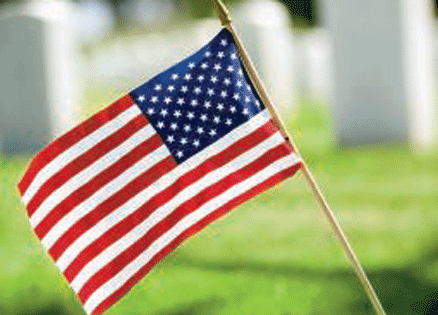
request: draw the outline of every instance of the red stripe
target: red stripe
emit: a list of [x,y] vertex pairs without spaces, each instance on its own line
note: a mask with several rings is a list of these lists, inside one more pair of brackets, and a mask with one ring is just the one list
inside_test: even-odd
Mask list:
[[207,173],[220,167],[236,157],[264,140],[276,131],[271,122],[269,122],[252,133],[236,142],[228,148],[207,160],[194,169],[184,174],[174,182],[171,186],[154,196],[136,211],[132,214],[111,228],[82,251],[65,270],[64,275],[71,281],[84,266],[97,255],[109,246],[127,233],[159,207],[171,199],[182,190],[202,177]]
[[274,175],[268,179],[244,193],[235,198],[213,212],[187,229],[156,255],[121,287],[103,301],[93,310],[91,314],[101,314],[113,304],[117,302],[122,297],[156,265],[160,261],[186,239],[198,232],[210,223],[226,213],[233,208],[255,196],[274,185],[291,176],[300,168],[301,164],[299,163]]
[[156,134],[141,143],[127,154],[123,156],[113,164],[76,190],[54,208],[50,212],[39,225],[35,227],[35,232],[41,240],[53,227],[60,220],[73,209],[100,189],[105,185],[118,176],[135,163],[145,156],[159,147],[162,143],[158,135]]
[[71,130],[50,143],[35,156],[27,168],[26,172],[17,186],[20,192],[22,197],[39,171],[52,160],[70,147],[102,126],[109,121],[113,119],[133,104],[133,101],[129,95],[125,95],[106,108],[100,111]]
[[[170,155],[152,167],[141,174],[127,185],[100,204],[89,213],[80,219],[61,236],[49,250],[49,253],[55,261],[56,261],[69,245],[71,245],[75,240],[92,227],[103,218],[122,205],[141,191],[153,183],[164,174],[168,172],[176,166],[174,159]],[[64,274],[70,282],[73,277],[68,268],[64,273]]]
[[136,132],[147,125],[148,123],[144,115],[140,114],[121,128],[98,143],[89,150],[80,155],[46,181],[26,206],[30,218],[45,199],[54,191],[66,182],[72,177],[80,172],[124,141]]
[[284,145],[280,145],[271,149],[249,164],[242,168],[230,174],[219,181],[200,191],[197,195],[181,204],[168,216],[163,220],[157,224],[141,238],[93,275],[84,285],[78,293],[79,298],[83,301],[86,301],[92,293],[104,283],[114,276],[145,250],[158,238],[170,229],[187,215],[196,210],[204,204],[226,191],[231,187],[241,182],[262,170],[267,166],[290,152],[288,147]]

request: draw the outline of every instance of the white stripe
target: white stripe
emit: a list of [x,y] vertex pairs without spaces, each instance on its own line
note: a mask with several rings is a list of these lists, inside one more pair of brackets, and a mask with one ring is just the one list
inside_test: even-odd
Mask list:
[[176,181],[182,175],[195,168],[213,155],[225,149],[240,139],[250,134],[255,130],[264,125],[270,118],[268,112],[263,111],[244,124],[232,131],[224,137],[220,139],[180,165],[159,179],[146,189],[142,191],[101,221],[92,228],[82,235],[71,244],[58,259],[56,263],[59,268],[63,272],[82,250],[103,234],[108,229],[122,220],[131,214],[151,198],[160,192],[166,189]]
[[171,229],[159,238],[146,250],[117,274],[98,289],[90,296],[84,305],[85,312],[90,313],[102,302],[114,292],[121,287],[157,254],[181,234],[186,230],[223,205],[254,187],[276,174],[296,164],[300,159],[293,153],[276,161],[246,180],[231,187],[225,192],[209,201],[198,209],[182,219]]
[[35,228],[49,213],[52,209],[60,203],[72,193],[114,163],[132,150],[141,143],[155,134],[153,127],[149,123],[147,126],[139,130],[117,146],[72,177],[50,194],[40,205],[30,218],[31,228]]
[[277,132],[264,141],[223,166],[209,173],[191,185],[182,190],[174,197],[166,203],[154,211],[151,215],[129,232],[88,262],[71,283],[73,289],[78,293],[81,288],[94,274],[128,248],[142,237],[153,227],[173,212],[179,206],[196,195],[204,189],[221,180],[227,176],[256,160],[269,150],[284,142],[283,138],[279,132]]
[[116,117],[92,133],[81,140],[59,155],[39,171],[24,194],[22,198],[23,203],[26,204],[30,201],[39,189],[48,179],[74,159],[86,151],[87,151],[96,144],[121,128],[135,117],[142,113],[137,106],[131,106]]
[[163,145],[144,157],[111,181],[99,189],[92,195],[74,208],[60,220],[52,228],[41,241],[44,246],[48,249],[54,245],[56,241],[78,221],[83,217],[93,210],[100,204],[125,187],[129,183],[141,174],[149,169],[162,160],[170,155],[170,151]]
[[250,134],[268,122],[272,118],[267,110],[263,110],[255,116],[245,123],[234,129],[230,132],[203,150],[194,155],[179,166],[179,168],[182,168],[180,173],[185,173],[190,170],[195,168],[206,160],[230,146],[235,142],[246,136]]

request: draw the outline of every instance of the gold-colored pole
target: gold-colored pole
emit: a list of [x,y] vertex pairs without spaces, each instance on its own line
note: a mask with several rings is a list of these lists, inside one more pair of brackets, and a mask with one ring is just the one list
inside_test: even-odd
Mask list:
[[[348,260],[352,266],[360,282],[367,294],[375,310],[378,315],[386,315],[386,314],[376,294],[363,269],[343,231],[317,184],[305,162],[303,160],[301,169],[304,176],[318,203],[323,211],[336,238],[340,244]],[[213,0],[217,13],[222,25],[230,31],[235,41],[236,47],[240,54],[244,66],[255,88],[263,103],[273,117],[273,119],[284,137],[292,146],[297,154],[299,154],[296,147],[284,126],[284,124],[275,109],[269,97],[267,92],[262,83],[245,49],[232,24],[230,14],[221,0]]]
[[227,9],[223,2],[219,0],[220,1],[213,0],[213,3],[215,7],[216,11],[221,22],[222,26],[226,27],[226,26],[231,24],[231,17],[228,10]]

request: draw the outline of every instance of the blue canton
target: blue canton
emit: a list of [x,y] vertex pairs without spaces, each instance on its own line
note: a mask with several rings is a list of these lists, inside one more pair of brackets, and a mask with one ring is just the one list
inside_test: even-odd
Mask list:
[[212,41],[196,53],[188,58],[150,80],[141,86],[130,92],[130,94],[167,146],[177,163],[181,163],[211,144],[251,118],[262,110],[262,104],[249,80],[247,75],[240,61],[232,36],[227,29],[223,29]]

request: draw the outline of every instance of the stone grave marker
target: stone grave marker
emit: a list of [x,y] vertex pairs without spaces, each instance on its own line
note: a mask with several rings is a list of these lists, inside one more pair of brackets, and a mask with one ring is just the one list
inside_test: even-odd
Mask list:
[[232,10],[233,21],[246,48],[260,75],[263,82],[271,97],[274,104],[279,110],[286,111],[293,109],[296,96],[296,87],[294,77],[295,77],[293,63],[293,41],[292,24],[286,7],[278,2],[270,0],[255,0],[246,2]]
[[337,135],[341,145],[411,143],[413,148],[421,150],[430,148],[434,142],[435,113],[434,98],[433,54],[432,35],[433,26],[431,1],[405,0],[396,1],[390,0],[325,0],[321,2],[325,17],[324,22],[332,33],[334,49],[333,56],[335,87],[333,105]]
[[41,2],[33,1],[22,7],[18,6],[0,16],[0,95],[0,153],[9,154],[32,153],[40,149],[56,136],[70,128],[73,123],[74,84],[71,79],[72,58],[71,53],[72,43],[70,35],[61,21],[63,17],[59,15],[59,4],[55,1],[47,1]]

